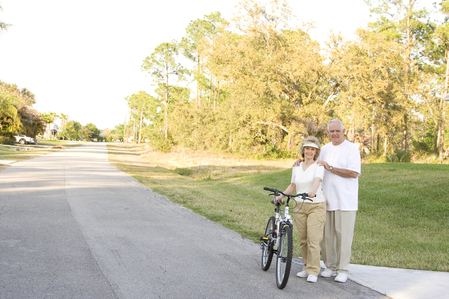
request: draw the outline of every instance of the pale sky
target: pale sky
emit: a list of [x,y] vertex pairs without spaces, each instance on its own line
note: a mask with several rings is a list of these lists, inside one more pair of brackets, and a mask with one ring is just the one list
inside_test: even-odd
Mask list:
[[[14,25],[0,35],[0,80],[29,90],[37,96],[34,108],[41,112],[52,112],[68,114],[70,120],[75,120],[83,124],[94,123],[99,129],[112,128],[124,122],[127,108],[125,98],[141,90],[151,93],[153,89],[151,78],[141,71],[142,62],[159,44],[175,40],[180,41],[189,22],[219,10],[227,21],[231,19],[239,0],[129,0],[125,1],[105,0],[0,0],[0,21]],[[290,5],[300,21],[314,21],[317,28],[311,32],[312,38],[322,41],[326,39],[331,29],[351,39],[357,27],[365,27],[369,19],[369,10],[363,0],[289,0]]]

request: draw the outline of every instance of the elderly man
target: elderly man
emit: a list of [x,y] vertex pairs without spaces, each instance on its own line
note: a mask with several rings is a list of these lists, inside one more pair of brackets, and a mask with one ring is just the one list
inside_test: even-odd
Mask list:
[[321,273],[321,277],[331,277],[336,276],[335,282],[347,282],[347,275],[349,267],[356,214],[358,207],[358,178],[361,173],[361,160],[360,153],[356,145],[346,140],[344,136],[345,130],[343,124],[340,120],[335,119],[330,121],[327,128],[331,142],[323,146],[317,163],[326,169],[322,183],[324,195],[327,203],[326,220],[324,231],[324,237],[321,245],[323,260],[327,268]]

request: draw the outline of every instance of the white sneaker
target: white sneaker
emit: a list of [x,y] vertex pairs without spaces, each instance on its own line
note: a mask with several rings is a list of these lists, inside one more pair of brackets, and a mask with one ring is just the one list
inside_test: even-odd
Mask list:
[[308,275],[307,271],[303,270],[303,271],[297,273],[297,276],[303,278],[308,277]]
[[334,281],[342,283],[345,283],[347,280],[347,274],[345,273],[339,273],[334,280]]
[[317,276],[311,275],[310,274],[307,278],[307,282],[309,282],[313,283],[317,282]]
[[321,259],[320,263],[320,267],[324,269],[326,269],[327,268],[323,261]]
[[336,276],[337,275],[336,271],[333,271],[328,268],[325,269],[325,270],[321,272],[320,276],[323,277],[327,278]]

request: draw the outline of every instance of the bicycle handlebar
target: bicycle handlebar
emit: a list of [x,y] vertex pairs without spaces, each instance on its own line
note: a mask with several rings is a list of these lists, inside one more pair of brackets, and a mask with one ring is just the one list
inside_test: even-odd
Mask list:
[[[286,196],[289,198],[300,197],[304,200],[308,200],[312,202],[314,201],[312,199],[308,197],[308,193],[300,193],[295,195],[287,194],[286,194],[279,190],[272,188],[266,187],[262,188],[267,191],[273,192],[273,194],[268,194],[271,195],[276,195],[274,196],[282,195]],[[272,200],[272,203],[274,203],[274,197]],[[315,196],[316,198],[316,195]]]

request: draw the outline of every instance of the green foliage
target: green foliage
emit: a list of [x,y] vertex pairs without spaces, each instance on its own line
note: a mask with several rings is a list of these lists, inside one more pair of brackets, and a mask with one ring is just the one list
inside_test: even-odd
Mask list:
[[0,144],[12,145],[14,143],[15,139],[12,135],[7,135],[1,136],[0,134]]
[[[428,11],[417,8],[416,3],[387,0],[366,1],[379,18],[365,28],[358,28],[356,40],[348,40],[339,35],[331,35],[328,44],[323,47],[309,36],[309,27],[294,25],[292,11],[285,0],[271,1],[269,5],[252,0],[240,2],[234,18],[229,22],[216,13],[191,21],[181,42],[162,43],[142,62],[142,69],[152,77],[156,89],[154,99],[156,109],[146,115],[139,112],[139,107],[130,103],[131,117],[125,129],[127,137],[161,140],[155,137],[162,129],[166,140],[161,148],[167,150],[169,144],[193,148],[246,154],[269,158],[286,157],[295,153],[300,140],[311,135],[318,137],[323,144],[327,141],[326,124],[331,118],[340,118],[345,125],[348,140],[360,144],[367,160],[379,161],[396,146],[406,153],[397,151],[387,159],[394,161],[408,161],[411,142],[415,152],[429,153],[449,144],[442,137],[449,113],[447,105],[441,101],[441,95],[448,92],[443,88],[449,44],[447,23],[438,24],[430,21]],[[191,74],[196,91],[178,85],[179,80],[190,84],[186,77]],[[177,60],[179,52],[189,59],[189,70]],[[447,3],[443,1],[441,8],[445,11]],[[239,28],[238,34],[230,28]]]
[[18,107],[20,107],[20,100],[13,95],[7,92],[2,92],[0,95],[0,133],[5,134],[11,135],[19,131],[22,125],[19,115],[18,111]]
[[50,124],[54,123],[55,119],[59,116],[54,112],[45,112],[47,113],[42,113],[41,115],[45,122],[45,123]]
[[187,168],[175,168],[174,172],[182,176],[190,176],[192,174],[192,170],[191,170]]
[[399,148],[395,148],[395,152],[387,157],[387,162],[411,162],[412,154],[412,152],[408,150],[404,150]]
[[278,146],[270,144],[266,144],[264,150],[262,154],[257,154],[254,156],[258,159],[279,159],[292,158],[293,156],[292,152],[291,151],[281,150]]
[[34,137],[44,131],[45,124],[40,114],[31,107],[35,103],[34,94],[25,88],[20,89],[14,84],[10,84],[0,81],[0,134],[7,137],[8,140],[18,133],[23,133],[29,136]]
[[155,149],[158,151],[163,152],[168,152],[172,149],[173,145],[173,141],[169,138],[165,138],[165,137],[162,131],[157,132],[152,132],[149,136],[149,140],[150,140],[149,144]]
[[81,137],[81,129],[82,127],[80,123],[72,120],[67,122],[63,125],[61,129],[63,130],[60,134],[59,136],[70,140],[79,140]]
[[99,141],[100,137],[100,131],[95,125],[91,123],[87,123],[86,126],[82,126],[81,129],[81,135],[84,140],[89,140],[93,141],[94,140]]

